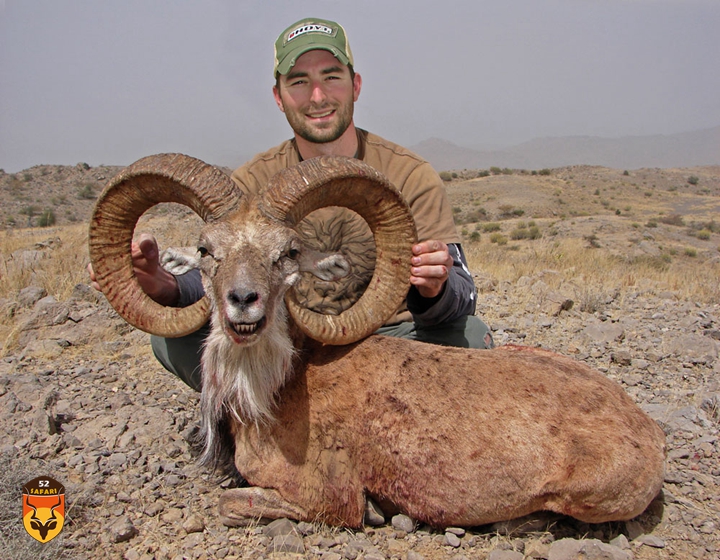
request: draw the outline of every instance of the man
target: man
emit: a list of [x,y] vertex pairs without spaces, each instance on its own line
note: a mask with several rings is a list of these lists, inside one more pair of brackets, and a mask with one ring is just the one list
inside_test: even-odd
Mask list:
[[[257,156],[234,172],[232,178],[244,192],[252,194],[261,190],[275,173],[300,161],[323,155],[339,155],[361,159],[381,172],[403,193],[415,218],[420,242],[414,246],[411,262],[411,287],[404,308],[377,333],[445,345],[484,348],[493,347],[492,336],[487,326],[475,316],[476,289],[468,270],[441,179],[428,163],[409,151],[355,126],[352,112],[361,92],[362,78],[354,69],[354,62],[344,29],[335,22],[311,18],[302,20],[286,29],[276,40],[273,96],[294,132],[293,138]],[[158,246],[151,236],[143,235],[133,247],[132,256],[136,274],[145,291],[155,300],[166,305],[188,306],[203,296],[199,273],[195,271],[176,277],[163,270],[158,263]],[[365,283],[363,256],[372,246],[369,228],[348,210],[324,209],[309,217],[302,227],[313,245],[327,245],[334,237],[348,239],[356,245],[357,266],[361,271],[359,285]],[[176,340],[152,337],[153,351],[163,366],[198,391],[201,386],[199,357],[207,329]],[[313,302],[317,289],[306,285],[297,288],[306,294],[309,304],[320,310],[328,301],[339,302],[337,312],[353,302],[332,297]],[[370,267],[374,258],[370,252]]]

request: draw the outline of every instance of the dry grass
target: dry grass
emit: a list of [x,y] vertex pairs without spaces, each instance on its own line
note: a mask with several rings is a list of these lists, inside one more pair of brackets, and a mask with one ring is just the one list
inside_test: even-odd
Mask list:
[[554,289],[564,282],[570,282],[586,290],[589,301],[594,295],[614,292],[625,293],[638,290],[673,291],[681,298],[704,303],[720,303],[720,286],[717,280],[720,275],[720,264],[678,255],[670,259],[662,257],[622,257],[601,248],[589,248],[587,240],[574,238],[555,240],[530,241],[521,246],[500,246],[486,242],[465,245],[465,251],[472,271],[481,271],[499,281],[514,283],[523,276],[534,277],[548,270],[555,271],[559,274],[544,275],[542,279]]
[[[2,257],[0,264],[0,298],[6,298],[28,286],[44,287],[48,294],[59,300],[68,299],[76,283],[87,282],[86,265],[88,261],[87,252],[87,226],[78,224],[55,228],[38,228],[19,230],[9,230],[0,233],[0,253]],[[44,248],[38,244],[52,243],[52,248]]]

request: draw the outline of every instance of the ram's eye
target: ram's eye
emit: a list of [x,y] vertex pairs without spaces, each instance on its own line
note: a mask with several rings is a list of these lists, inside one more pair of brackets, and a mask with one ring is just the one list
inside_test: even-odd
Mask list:
[[299,249],[291,248],[288,252],[287,254],[290,259],[294,260],[298,258],[300,254],[300,253]]
[[201,257],[204,257],[210,254],[208,250],[205,246],[201,245],[197,247],[197,250]]

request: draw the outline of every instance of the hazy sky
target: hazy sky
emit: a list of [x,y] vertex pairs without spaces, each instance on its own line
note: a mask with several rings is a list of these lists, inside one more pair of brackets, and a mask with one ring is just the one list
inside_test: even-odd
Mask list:
[[577,135],[617,136],[677,133],[720,125],[720,0],[271,0],[0,0],[0,167],[12,173],[37,164],[127,164],[148,154],[180,151],[216,164],[234,166],[291,136],[289,128],[271,95],[273,41],[284,28],[306,15],[336,20],[345,26],[364,85],[356,110],[356,124],[406,146],[436,136],[470,148],[504,146],[544,136]]

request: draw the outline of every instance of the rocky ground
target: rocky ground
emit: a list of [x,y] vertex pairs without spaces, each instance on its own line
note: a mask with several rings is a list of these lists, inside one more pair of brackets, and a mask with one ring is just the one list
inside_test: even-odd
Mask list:
[[[198,420],[198,396],[162,369],[150,354],[148,336],[127,326],[98,294],[82,283],[59,302],[39,287],[45,265],[59,250],[52,241],[9,250],[0,269],[3,284],[23,278],[21,287],[0,301],[0,332],[5,336],[0,361],[0,559],[89,558],[155,559],[210,558],[435,559],[591,559],[720,558],[720,442],[720,305],[695,302],[683,285],[675,291],[641,280],[617,290],[602,290],[565,280],[549,269],[510,283],[479,273],[475,281],[481,290],[478,313],[492,326],[496,342],[541,346],[587,362],[618,382],[667,433],[668,456],[664,491],[642,515],[633,521],[590,525],[555,515],[538,514],[522,520],[482,527],[430,529],[400,516],[357,532],[283,520],[246,529],[228,528],[219,523],[216,507],[220,493],[235,482],[197,467],[193,442]],[[718,226],[720,168],[621,171],[579,166],[541,175],[522,174],[459,178],[448,184],[448,192],[471,253],[472,244],[492,242],[484,231],[479,243],[469,236],[477,230],[471,220],[500,220],[508,237],[515,224],[506,214],[536,221],[548,243],[566,237],[592,240],[597,250],[630,256],[647,255],[688,265],[717,286]],[[54,208],[59,224],[86,221],[96,193],[116,168],[79,165],[69,168],[38,166],[16,175],[0,174],[0,204],[5,225],[37,223],[40,209]],[[50,476],[66,486],[67,515],[63,532],[49,544],[39,544],[24,531],[20,517],[22,484],[40,475]],[[186,213],[167,221],[158,211],[147,223],[181,244],[194,242]],[[537,250],[533,241],[502,253],[503,258],[514,263]],[[66,253],[77,244],[64,242],[67,270],[83,268],[84,252]],[[12,273],[16,267],[31,269],[27,276]],[[183,233],[169,234],[174,223]],[[677,214],[684,220],[662,220]]]
[[[619,383],[666,430],[668,447],[667,470],[664,491],[640,518],[625,522],[590,525],[554,515],[539,514],[519,521],[467,529],[416,527],[408,518],[398,517],[357,532],[286,521],[246,528],[225,528],[218,520],[216,505],[221,491],[235,482],[215,476],[196,465],[192,442],[198,419],[198,396],[161,369],[149,353],[147,335],[129,328],[88,286],[79,285],[69,300],[59,302],[31,286],[2,302],[2,316],[16,325],[7,355],[0,362],[0,492],[0,559],[87,558],[159,559],[262,558],[383,559],[488,558],[492,560],[599,558],[720,558],[720,466],[718,432],[720,417],[720,306],[683,301],[674,293],[650,289],[605,295],[590,313],[562,302],[578,297],[570,288],[550,290],[546,273],[511,284],[485,282],[479,312],[493,327],[497,344],[516,343],[550,348],[591,364]],[[45,546],[31,539],[23,529],[19,513],[22,483],[46,474],[65,484],[67,511],[63,533]]]

